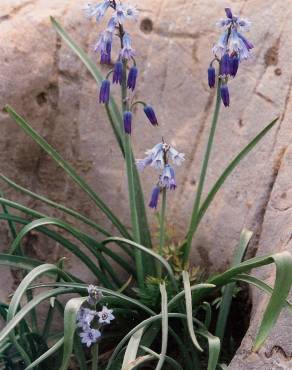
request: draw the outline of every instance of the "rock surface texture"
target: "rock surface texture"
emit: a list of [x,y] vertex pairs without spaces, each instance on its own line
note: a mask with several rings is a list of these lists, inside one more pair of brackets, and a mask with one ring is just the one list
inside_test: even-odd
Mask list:
[[[211,186],[237,152],[276,116],[280,117],[278,124],[230,177],[204,218],[193,246],[193,261],[211,272],[222,270],[228,265],[242,227],[254,230],[255,236],[248,255],[259,255],[292,248],[291,236],[292,226],[292,146],[292,101],[291,97],[292,75],[292,11],[291,0],[233,0],[228,3],[236,13],[242,13],[253,22],[249,37],[256,46],[253,60],[241,66],[238,77],[231,83],[231,108],[222,110],[207,182]],[[96,60],[92,47],[102,26],[86,20],[81,11],[84,1],[54,0],[0,0],[0,107],[10,104],[67,159],[71,162],[109,205],[125,220],[129,219],[125,169],[103,109],[97,103],[97,87],[79,60],[59,38],[51,26],[49,16],[54,15],[82,47]],[[137,112],[133,138],[136,157],[141,157],[146,149],[157,143],[162,136],[186,155],[187,161],[178,171],[178,190],[169,197],[169,221],[178,240],[183,238],[191,210],[204,148],[209,129],[214,102],[214,91],[209,90],[206,79],[206,70],[211,57],[211,48],[219,35],[215,23],[224,13],[226,1],[160,0],[135,0],[141,11],[139,23],[129,26],[137,53],[137,61],[140,73],[136,97],[152,104],[156,109],[160,124],[158,129],[151,128],[141,112]],[[0,127],[1,172],[25,187],[58,201],[89,215],[110,229],[100,212],[93,207],[89,199],[71,181],[5,113],[0,112]],[[292,369],[292,333],[291,316],[284,312],[272,334],[259,354],[251,353],[251,345],[267,301],[258,291],[252,291],[253,305],[250,329],[229,368],[233,370],[269,370]],[[26,249],[37,258],[55,261],[65,254],[61,247],[35,233],[26,240]],[[55,217],[59,214],[1,184],[1,188],[7,196]],[[19,278],[1,267],[1,299],[6,299],[8,286],[12,292]],[[142,175],[146,198],[156,178],[156,174],[150,170]],[[4,222],[2,222],[0,237],[2,251],[8,247],[10,238]],[[67,264],[85,279],[91,280],[69,255]],[[263,269],[260,276],[271,283],[275,277],[274,269]],[[155,226],[155,217],[149,213],[151,223]]]

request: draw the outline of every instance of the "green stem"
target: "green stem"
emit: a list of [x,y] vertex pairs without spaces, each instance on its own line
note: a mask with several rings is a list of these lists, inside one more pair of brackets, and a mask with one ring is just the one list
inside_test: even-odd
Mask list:
[[162,202],[160,218],[160,235],[159,250],[159,254],[162,255],[163,253],[163,249],[165,241],[165,223],[166,205],[166,188],[163,188],[162,195]]
[[[127,170],[128,182],[129,196],[131,215],[131,219],[133,231],[133,237],[135,242],[140,243],[141,241],[136,201],[135,186],[133,169],[134,167],[132,151],[131,144],[131,136],[125,133],[124,134],[124,148]],[[122,94],[122,107],[123,113],[129,109],[128,105],[127,92],[127,62],[125,59],[123,62],[123,73],[121,89]],[[141,251],[137,250],[135,252],[135,258],[137,274],[138,283],[140,288],[144,288],[144,272],[142,256]]]
[[195,200],[189,230],[187,235],[187,239],[184,251],[183,260],[184,265],[186,265],[188,261],[192,242],[195,231],[196,231],[200,221],[198,217],[199,209],[202,195],[205,181],[207,172],[208,165],[212,148],[216,130],[219,114],[221,102],[220,89],[221,84],[220,79],[218,79],[217,92],[216,103],[212,121],[212,123],[207,145],[205,154],[204,159],[202,165],[197,191]]
[[98,370],[98,358],[99,348],[98,343],[97,343],[93,345],[92,352],[92,370]]
[[[159,237],[160,235],[159,242],[159,253],[162,257],[163,253],[163,250],[165,242],[165,224],[166,204],[166,188],[163,188],[162,195],[162,200],[161,211],[159,217],[159,221],[160,225],[159,230]],[[157,273],[160,278],[162,270],[161,264],[158,264],[157,262]]]

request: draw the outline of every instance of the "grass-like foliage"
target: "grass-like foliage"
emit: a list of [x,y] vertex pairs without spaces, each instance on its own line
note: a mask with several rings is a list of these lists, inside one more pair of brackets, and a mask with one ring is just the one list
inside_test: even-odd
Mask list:
[[[153,108],[141,101],[130,102],[128,90],[135,90],[137,68],[129,36],[124,29],[124,18],[136,18],[136,11],[132,6],[124,7],[113,1],[105,1],[100,5],[87,7],[87,13],[100,19],[110,7],[115,13],[96,48],[101,52],[102,63],[107,63],[110,58],[112,33],[117,33],[121,43],[119,59],[104,79],[97,66],[53,17],[52,25],[62,39],[80,59],[101,89],[100,96],[124,161],[128,182],[131,225],[130,230],[85,180],[31,125],[10,106],[4,107],[13,121],[43,149],[88,196],[103,215],[115,228],[114,234],[87,216],[21,186],[1,173],[1,180],[15,190],[61,212],[70,216],[70,223],[61,218],[55,218],[8,199],[1,193],[0,202],[2,209],[0,217],[9,226],[11,242],[6,254],[0,254],[0,264],[20,271],[23,277],[9,304],[0,304],[0,315],[6,324],[0,333],[0,357],[1,369],[65,370],[70,369],[91,370],[172,369],[183,370],[204,369],[211,370],[224,369],[232,354],[232,335],[225,335],[233,299],[239,290],[239,283],[245,283],[258,288],[270,297],[254,342],[253,350],[258,351],[274,326],[282,309],[291,310],[291,304],[287,301],[292,279],[292,257],[287,251],[243,261],[253,232],[243,230],[230,268],[221,274],[203,278],[190,261],[192,242],[199,225],[217,193],[235,168],[276,124],[276,118],[261,131],[233,158],[203,200],[205,180],[219,116],[221,100],[225,106],[229,106],[228,80],[236,75],[240,60],[247,57],[252,45],[237,30],[246,24],[232,15],[231,10],[226,8],[227,19],[224,25],[225,52],[218,47],[214,48],[215,57],[208,71],[210,88],[217,85],[215,109],[189,224],[185,231],[185,239],[178,245],[173,245],[166,228],[167,192],[176,188],[174,170],[169,161],[179,164],[184,161],[184,155],[163,141],[150,151],[144,160],[135,161],[131,143],[133,107],[140,104],[153,127],[158,124]],[[74,255],[94,275],[96,287],[66,271],[66,261],[62,258],[56,265],[39,261],[26,256],[23,240],[31,231],[44,234]],[[138,168],[145,167],[150,164],[162,172],[151,196],[150,207],[156,209],[161,196],[161,208],[158,213],[159,237],[153,237],[149,228]],[[276,278],[273,287],[247,273],[253,269],[272,264],[276,267]],[[121,105],[109,94],[111,73],[121,92]],[[237,50],[228,48],[229,41],[237,37],[242,41]],[[44,318],[39,317],[39,305],[46,308]],[[218,78],[213,64],[219,62]],[[47,248],[40,243],[38,248]]]

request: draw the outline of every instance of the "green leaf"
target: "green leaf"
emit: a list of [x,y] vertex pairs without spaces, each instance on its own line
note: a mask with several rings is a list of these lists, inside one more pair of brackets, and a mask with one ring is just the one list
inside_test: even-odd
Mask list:
[[208,366],[207,370],[216,370],[218,363],[220,352],[220,340],[217,336],[213,336],[211,333],[206,330],[205,330],[200,329],[197,333],[202,336],[206,338],[208,342],[209,353],[208,360]]
[[[232,280],[236,281],[240,281],[253,285],[261,290],[266,293],[270,295],[274,292],[273,288],[261,280],[256,278],[256,277],[250,275],[242,274],[243,275],[238,275]],[[285,303],[285,308],[286,308],[292,312],[292,303],[290,303],[287,299]]]
[[175,277],[172,269],[168,262],[162,257],[158,254],[147,248],[139,244],[127,239],[115,237],[111,238],[108,238],[101,242],[105,245],[111,242],[122,242],[128,245],[141,250],[142,251],[158,260],[165,268],[168,273],[168,274],[175,289],[177,291],[178,289]]
[[116,227],[121,233],[124,237],[130,238],[130,235],[125,227],[100,198],[83,179],[79,176],[71,165],[63,159],[57,151],[29,125],[29,124],[8,105],[4,108],[15,121],[34,141],[38,143],[41,148],[54,160],[90,197],[98,207]]
[[[7,177],[0,173],[0,178],[12,187],[21,192],[29,196],[53,207],[79,220],[92,227],[106,236],[110,236],[112,235],[108,232],[98,224],[74,210],[73,210],[53,201],[43,196],[37,194],[17,184]],[[2,200],[3,200],[2,204],[7,204],[3,202],[8,200],[2,196]],[[15,207],[18,203],[10,201]]]
[[[165,356],[165,361],[171,364],[172,368],[176,370],[183,370],[183,369],[179,364],[179,363],[170,357],[169,356]],[[155,358],[160,359],[161,355],[155,352],[149,348],[148,348],[144,346],[140,346],[145,352],[150,354],[151,355]]]
[[266,309],[264,313],[262,321],[256,337],[253,349],[254,351],[258,351],[268,336],[270,332],[275,325],[277,320],[284,305],[290,290],[292,282],[292,255],[288,252],[282,252],[284,253],[275,254],[273,257],[277,268],[276,273],[276,279],[274,287],[274,290]]
[[198,350],[202,352],[203,350],[199,344],[196,337],[193,325],[192,306],[192,296],[190,284],[189,276],[188,272],[184,271],[183,272],[183,279],[185,296],[186,310],[187,316],[187,320],[189,333],[194,345]]
[[225,181],[237,166],[245,157],[259,142],[274,126],[278,120],[278,118],[276,118],[268,125],[248,144],[231,162],[225,169],[211,190],[208,194],[201,207],[198,214],[197,227],[200,222],[215,196]]
[[123,360],[122,366],[122,370],[126,370],[131,368],[133,367],[129,367],[130,363],[132,363],[136,358],[140,342],[143,335],[144,329],[145,328],[141,328],[140,330],[133,334],[128,343],[125,354]]
[[165,284],[161,284],[160,286],[161,298],[161,304],[162,324],[162,340],[161,351],[158,364],[157,363],[156,370],[161,370],[163,365],[164,364],[167,350],[168,338],[168,309],[167,294]]
[[[230,310],[230,308],[236,283],[229,283],[224,289],[224,291],[218,317],[216,324],[216,328],[215,335],[220,338],[221,342],[223,342],[226,325]],[[253,233],[249,230],[243,229],[242,234],[241,232],[239,243],[235,251],[233,259],[231,266],[233,267],[238,265],[242,260],[244,256]]]
[[[82,234],[77,231],[76,229],[57,219],[46,217],[47,218],[42,218],[31,222],[22,229],[19,233],[16,238],[13,242],[10,249],[10,253],[14,254],[18,249],[19,244],[25,235],[31,231],[45,225],[55,225],[60,227],[64,229],[74,235],[78,240],[83,241]],[[109,282],[101,272],[91,258],[86,255],[82,250],[73,244],[67,242],[65,246],[64,242],[63,245],[77,256],[100,280],[104,284],[111,287],[111,284]]]
[[63,346],[64,342],[64,338],[62,338],[54,344],[50,349],[45,352],[34,361],[28,366],[24,369],[26,370],[30,370],[34,368],[47,359],[60,349]]
[[64,341],[63,354],[63,358],[61,366],[59,370],[67,370],[69,365],[70,358],[73,350],[74,338],[76,327],[76,316],[82,304],[86,301],[87,297],[77,298],[70,299],[67,303],[65,307],[64,318]]
[[254,268],[267,265],[273,263],[275,263],[277,269],[276,274],[276,279],[273,293],[268,304],[258,333],[255,342],[254,351],[260,350],[259,349],[267,337],[269,333],[274,326],[283,306],[284,305],[292,284],[292,257],[288,250],[277,254],[261,257],[256,257],[246,261],[228,270],[220,275],[211,278],[208,282],[218,286],[222,286],[231,282],[234,277],[245,272],[249,271]]

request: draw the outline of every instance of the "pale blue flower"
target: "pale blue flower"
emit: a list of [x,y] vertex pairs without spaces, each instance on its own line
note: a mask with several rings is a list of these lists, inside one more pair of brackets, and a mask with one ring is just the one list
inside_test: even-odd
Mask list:
[[152,161],[152,157],[153,156],[149,155],[143,159],[137,159],[136,162],[137,167],[139,171],[143,171],[148,165],[151,165]]
[[95,311],[91,310],[87,308],[80,308],[80,310],[78,311],[76,319],[77,319],[77,326],[81,328],[83,329],[81,330],[85,330],[90,327],[90,325],[94,318],[96,314]]
[[85,344],[86,344],[87,347],[89,347],[93,344],[97,342],[97,340],[101,337],[101,333],[99,330],[91,328],[88,328],[88,329],[81,333],[80,332],[81,342]]
[[135,7],[131,5],[125,4],[124,7],[125,11],[125,15],[127,19],[136,21],[138,20],[139,12]]
[[119,24],[123,24],[125,19],[126,19],[126,15],[124,6],[122,4],[118,4],[120,5],[117,5],[116,10],[114,14],[114,17],[117,23],[118,22]]
[[228,36],[228,31],[224,31],[220,36],[218,41],[214,46],[212,50],[214,55],[220,58],[225,54],[227,46]]
[[218,42],[214,45],[213,50],[214,55],[221,59],[227,52],[230,56],[237,55],[239,58],[239,60],[248,59],[250,56],[250,51],[253,47],[252,43],[251,43],[244,37],[243,37],[239,31],[248,31],[250,27],[251,22],[246,19],[241,18],[233,15],[230,8],[225,8],[227,19],[222,19],[216,24],[220,27],[225,29],[220,36]]
[[99,288],[91,284],[92,285],[89,285],[87,289],[88,293],[89,296],[87,300],[90,305],[94,305],[98,303],[102,298],[103,297],[102,293]]
[[160,183],[161,181],[161,186],[166,188],[167,189],[171,190],[175,190],[176,187],[175,172],[173,168],[173,167],[168,164],[164,166],[163,173],[162,172]]
[[127,33],[125,33],[123,37],[123,48],[120,53],[120,57],[123,59],[127,59],[127,60],[133,57],[134,57],[135,53],[134,49],[132,48],[130,35]]
[[110,0],[104,0],[103,2],[95,5],[93,5],[89,3],[84,7],[84,10],[87,18],[90,18],[95,17],[97,22],[99,22],[105,14],[107,10],[110,6]]
[[109,309],[105,306],[103,306],[102,311],[98,312],[97,313],[97,314],[99,318],[99,323],[102,324],[110,324],[111,321],[115,319],[114,315],[112,314],[113,312],[113,310]]
[[183,153],[178,152],[176,149],[171,146],[170,147],[169,151],[171,159],[175,165],[180,166],[185,159],[185,154]]

